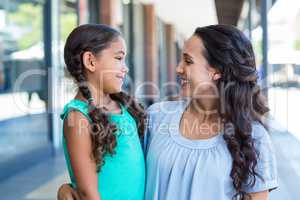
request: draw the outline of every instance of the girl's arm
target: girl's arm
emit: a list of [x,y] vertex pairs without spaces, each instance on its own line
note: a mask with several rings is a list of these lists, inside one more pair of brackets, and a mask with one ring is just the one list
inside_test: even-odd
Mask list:
[[96,168],[96,163],[92,157],[92,144],[89,129],[89,123],[86,117],[84,117],[80,112],[72,111],[68,114],[68,118],[64,122],[64,134],[67,144],[67,148],[69,153],[70,161],[76,181],[77,185],[77,190],[81,199],[84,200],[100,200],[100,195],[98,191],[98,178]]
[[267,190],[265,191],[253,193],[250,193],[251,199],[252,200],[269,200],[269,191]]

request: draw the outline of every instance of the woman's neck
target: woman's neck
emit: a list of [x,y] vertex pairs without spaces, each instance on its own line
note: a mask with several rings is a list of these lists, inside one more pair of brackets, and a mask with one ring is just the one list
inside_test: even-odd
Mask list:
[[201,121],[214,121],[219,118],[218,105],[218,100],[216,99],[192,99],[188,107],[188,110],[192,115],[199,116],[197,117],[201,119]]

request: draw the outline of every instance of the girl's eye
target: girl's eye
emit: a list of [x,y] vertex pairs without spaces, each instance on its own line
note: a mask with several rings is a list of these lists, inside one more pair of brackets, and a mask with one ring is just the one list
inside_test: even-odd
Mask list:
[[116,59],[121,61],[122,59],[122,57],[117,57],[114,59]]

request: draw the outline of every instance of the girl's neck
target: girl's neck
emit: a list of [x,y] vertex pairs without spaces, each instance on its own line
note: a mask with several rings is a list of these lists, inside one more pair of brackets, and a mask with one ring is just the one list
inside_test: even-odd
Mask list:
[[[94,104],[98,107],[109,107],[109,106],[113,101],[110,96],[109,94],[106,94],[102,92],[98,92],[97,96],[96,94],[95,96],[92,92],[92,96]],[[79,90],[75,97],[77,99],[84,100],[82,101],[87,101],[89,100],[85,98]]]

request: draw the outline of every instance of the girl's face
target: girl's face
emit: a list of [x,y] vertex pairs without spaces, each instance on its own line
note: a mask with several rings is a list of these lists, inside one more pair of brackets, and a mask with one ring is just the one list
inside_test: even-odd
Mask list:
[[181,91],[181,95],[187,97],[197,98],[201,98],[207,96],[216,96],[216,86],[215,81],[221,77],[217,70],[211,67],[203,55],[205,49],[202,40],[196,36],[191,36],[185,43],[182,52],[181,60],[176,69],[176,72],[180,79]]
[[124,39],[119,37],[112,41],[109,47],[101,51],[98,55],[94,56],[91,60],[93,67],[88,70],[89,74],[89,81],[96,83],[96,87],[101,89],[104,93],[109,94],[117,93],[121,91],[125,76],[129,72],[125,62],[126,52],[126,45]]

